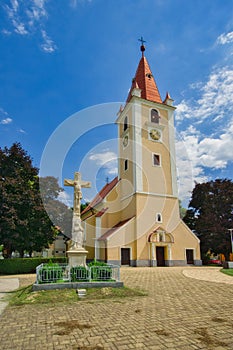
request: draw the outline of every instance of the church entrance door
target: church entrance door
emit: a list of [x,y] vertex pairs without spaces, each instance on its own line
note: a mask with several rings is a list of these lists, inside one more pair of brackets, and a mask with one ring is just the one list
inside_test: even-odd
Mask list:
[[158,247],[157,245],[156,250],[156,254],[157,266],[165,266],[165,259],[164,255],[165,257],[164,250],[166,248],[162,247]]
[[121,248],[121,265],[130,265],[130,248]]

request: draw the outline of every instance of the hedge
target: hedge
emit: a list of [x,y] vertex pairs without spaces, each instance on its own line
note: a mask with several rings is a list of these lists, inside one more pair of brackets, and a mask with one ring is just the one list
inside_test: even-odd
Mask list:
[[57,263],[67,263],[67,258],[63,257],[49,258],[35,257],[37,258],[13,258],[0,260],[0,274],[5,274],[9,275],[12,274],[16,274],[35,273],[36,271],[36,267],[41,264],[44,263],[50,263],[48,262]]

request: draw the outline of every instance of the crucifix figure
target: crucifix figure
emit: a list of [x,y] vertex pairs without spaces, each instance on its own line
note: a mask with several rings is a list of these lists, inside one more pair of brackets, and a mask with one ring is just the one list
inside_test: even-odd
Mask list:
[[81,187],[89,188],[91,187],[91,183],[87,181],[81,181],[81,175],[79,172],[75,172],[74,180],[69,179],[65,179],[64,181],[64,185],[74,187],[74,202],[73,209],[74,215],[78,216],[80,219],[80,215],[81,211],[80,208],[80,204],[82,197]]
[[79,172],[75,172],[74,180],[69,179],[65,179],[64,181],[64,185],[74,187],[74,201],[73,210],[72,231],[72,244],[71,249],[74,250],[78,249],[83,248],[83,229],[81,223],[81,214],[80,205],[82,197],[81,187],[89,188],[91,187],[91,183],[87,181],[81,181],[81,175]]

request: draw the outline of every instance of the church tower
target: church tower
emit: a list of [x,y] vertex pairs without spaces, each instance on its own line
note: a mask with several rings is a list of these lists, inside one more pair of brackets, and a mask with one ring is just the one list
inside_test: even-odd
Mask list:
[[145,48],[143,44],[141,47],[142,56],[137,69],[127,100],[125,107],[120,110],[117,121],[118,127],[119,149],[119,177],[132,185],[130,188],[124,188],[123,192],[133,191],[135,193],[146,193],[153,196],[159,197],[170,196],[177,197],[177,184],[175,154],[174,125],[174,112],[173,101],[167,92],[166,99],[162,102],[158,88],[146,58],[144,55]]
[[[104,207],[99,207],[100,211],[96,215],[100,226],[100,217],[105,226],[102,225],[102,236],[99,232],[98,246],[103,248],[105,252],[105,261],[120,265],[128,264],[132,266],[167,266],[192,264],[201,265],[199,240],[180,218],[177,182],[175,151],[174,110],[173,101],[168,93],[163,101],[162,100],[154,77],[145,55],[145,46],[142,38],[141,57],[124,107],[120,108],[116,122],[118,126],[118,180],[114,182],[108,195],[103,202]],[[106,230],[106,223],[111,226]]]

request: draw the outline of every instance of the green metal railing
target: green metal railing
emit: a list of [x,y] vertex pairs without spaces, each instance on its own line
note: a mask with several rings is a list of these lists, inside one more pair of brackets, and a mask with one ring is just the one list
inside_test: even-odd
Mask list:
[[115,265],[97,266],[86,267],[82,266],[71,267],[66,264],[42,264],[36,267],[37,284],[48,283],[55,283],[78,282],[96,282],[107,281],[112,282],[120,281],[120,267]]

